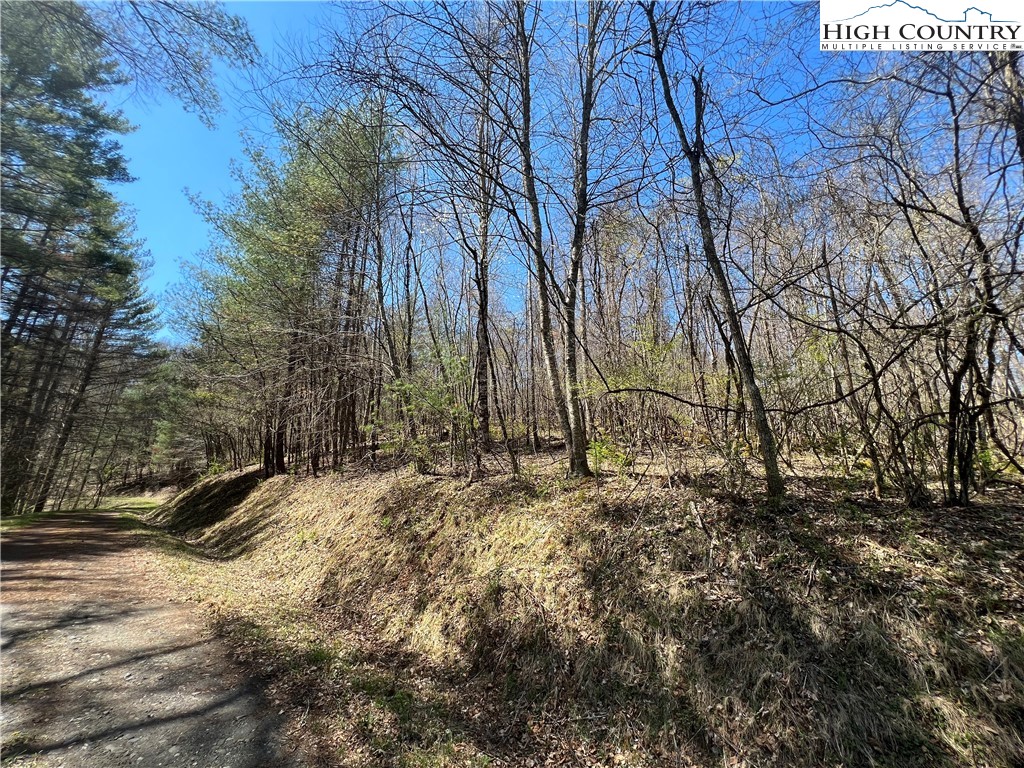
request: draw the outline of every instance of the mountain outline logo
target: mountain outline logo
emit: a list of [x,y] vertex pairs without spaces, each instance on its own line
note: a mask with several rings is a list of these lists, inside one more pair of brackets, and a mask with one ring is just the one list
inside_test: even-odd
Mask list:
[[873,5],[859,13],[847,18],[834,20],[838,22],[852,21],[880,9],[902,7],[912,10],[920,11],[940,22],[954,24],[967,23],[969,12],[974,11],[983,16],[987,16],[989,24],[1002,24],[1015,23],[1015,20],[1005,19],[994,19],[992,13],[981,9],[976,6],[969,6],[963,10],[963,19],[945,19],[925,8],[902,0],[894,0],[888,3]]

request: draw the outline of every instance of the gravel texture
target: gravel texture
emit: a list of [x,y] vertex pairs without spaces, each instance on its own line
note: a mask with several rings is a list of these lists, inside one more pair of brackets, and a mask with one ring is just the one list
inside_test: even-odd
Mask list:
[[191,606],[169,600],[156,579],[148,575],[142,537],[132,535],[118,519],[117,511],[63,513],[2,537],[2,734],[5,765],[82,767],[161,766],[212,768],[301,767],[299,758],[288,751],[283,737],[284,719],[262,695],[256,682],[246,678],[232,661],[228,647],[204,630],[202,619]]

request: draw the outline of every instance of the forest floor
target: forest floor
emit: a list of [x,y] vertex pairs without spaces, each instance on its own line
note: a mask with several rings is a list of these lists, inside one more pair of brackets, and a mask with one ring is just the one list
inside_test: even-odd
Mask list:
[[623,471],[592,480],[565,479],[554,456],[529,457],[518,477],[494,468],[476,483],[458,475],[353,470],[312,478],[228,472],[203,481],[145,520],[192,543],[159,554],[168,584],[205,607],[209,619],[282,707],[309,760],[318,765],[363,768],[598,766],[733,768],[860,766],[903,768],[1017,768],[1024,765],[1024,499],[1019,490],[995,489],[967,508],[906,509],[897,498],[873,500],[861,479],[809,474],[790,480],[790,499],[782,511],[760,506],[755,495],[726,493],[714,472],[673,478]]
[[164,582],[155,580],[143,550],[155,540],[136,535],[130,513],[143,513],[153,502],[123,502],[121,508],[56,514],[4,532],[2,546],[3,766],[65,766],[79,768],[152,767],[247,768],[300,765],[299,761],[284,748],[281,733],[283,718],[232,660],[229,645],[211,635],[195,607],[169,598]]

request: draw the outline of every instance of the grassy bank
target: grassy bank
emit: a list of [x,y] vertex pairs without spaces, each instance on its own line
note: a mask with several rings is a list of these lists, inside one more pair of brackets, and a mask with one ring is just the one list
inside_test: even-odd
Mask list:
[[350,766],[538,765],[735,766],[1011,766],[1024,764],[1024,557],[1024,508],[1019,494],[995,493],[973,508],[914,512],[809,478],[794,489],[794,501],[782,515],[741,499],[624,476],[584,482],[565,481],[535,462],[523,478],[493,477],[467,486],[464,480],[396,473],[261,480],[254,474],[226,474],[205,481],[160,509],[149,520],[197,545],[162,553],[173,583],[207,606],[219,629],[233,639],[240,658],[266,680],[310,753],[324,764]]

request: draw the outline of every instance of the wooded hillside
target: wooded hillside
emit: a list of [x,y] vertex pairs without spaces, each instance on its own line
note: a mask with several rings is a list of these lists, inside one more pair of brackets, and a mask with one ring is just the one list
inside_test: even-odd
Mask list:
[[[807,459],[836,476],[864,478],[878,496],[892,489],[909,504],[958,503],[1021,472],[1022,287],[1018,256],[1024,224],[1024,94],[1019,53],[825,55],[801,48],[814,20],[806,9],[695,4],[510,4],[373,4],[337,9],[334,30],[285,69],[268,70],[256,98],[277,135],[251,148],[238,197],[219,207],[200,201],[215,239],[175,294],[171,313],[181,339],[156,373],[148,305],[137,289],[139,247],[105,184],[127,177],[112,136],[127,128],[93,97],[136,61],[101,31],[124,28],[83,8],[37,4],[11,9],[11,33],[5,36],[4,181],[5,497],[13,510],[80,502],[86,492],[155,475],[180,479],[259,461],[267,475],[413,462],[420,471],[517,472],[521,453],[561,445],[570,475],[655,466],[674,478],[714,469],[731,490],[765,489],[774,504]],[[245,39],[229,25],[219,39],[193,15],[181,14],[194,45],[217,54]],[[34,24],[46,46],[22,47]],[[177,90],[205,92],[189,78]]]
[[[109,583],[126,615],[123,564],[167,584],[157,594],[204,604],[240,662],[259,680],[312,763],[358,767],[587,765],[1016,767],[1024,764],[1024,264],[1024,55],[1019,51],[826,53],[816,49],[817,4],[510,0],[342,3],[325,9],[322,32],[272,55],[257,52],[242,5],[135,0],[95,3],[2,2],[2,506],[23,527],[53,510],[70,510],[20,538],[21,578],[73,600],[84,561],[112,571],[92,586],[92,618],[110,616]],[[116,100],[169,94],[212,126],[229,67],[247,83],[229,107],[252,117],[244,155],[233,159],[238,192],[217,200],[188,196],[209,227],[209,247],[186,258],[178,284],[158,298],[145,289],[149,256],[117,191],[133,179],[120,140],[131,128]],[[114,663],[99,677],[68,674],[134,706]],[[15,734],[24,755],[90,746],[90,735],[49,745]],[[167,494],[93,514],[106,497],[158,490]],[[77,625],[57,620],[69,655],[79,654]],[[40,687],[27,676],[18,693],[27,707]],[[22,708],[31,730],[51,719]],[[117,742],[123,730],[104,725],[99,737]],[[216,721],[201,707],[196,732]],[[67,698],[58,678],[40,684]]]
[[879,496],[891,488],[910,504],[965,503],[988,484],[1021,471],[1022,289],[1018,259],[1023,223],[1024,107],[1019,54],[823,56],[799,51],[811,21],[803,8],[597,3],[380,4],[346,8],[320,54],[283,74],[262,93],[276,120],[280,152],[254,149],[238,200],[206,212],[218,238],[176,298],[179,324],[190,340],[176,358],[185,389],[173,431],[203,438],[203,455],[178,454],[197,470],[261,462],[266,474],[319,472],[353,463],[463,472],[517,471],[521,453],[560,444],[570,474],[655,465],[672,477],[719,469],[722,482],[745,492],[761,486],[775,502],[805,459],[838,476],[863,477]]

